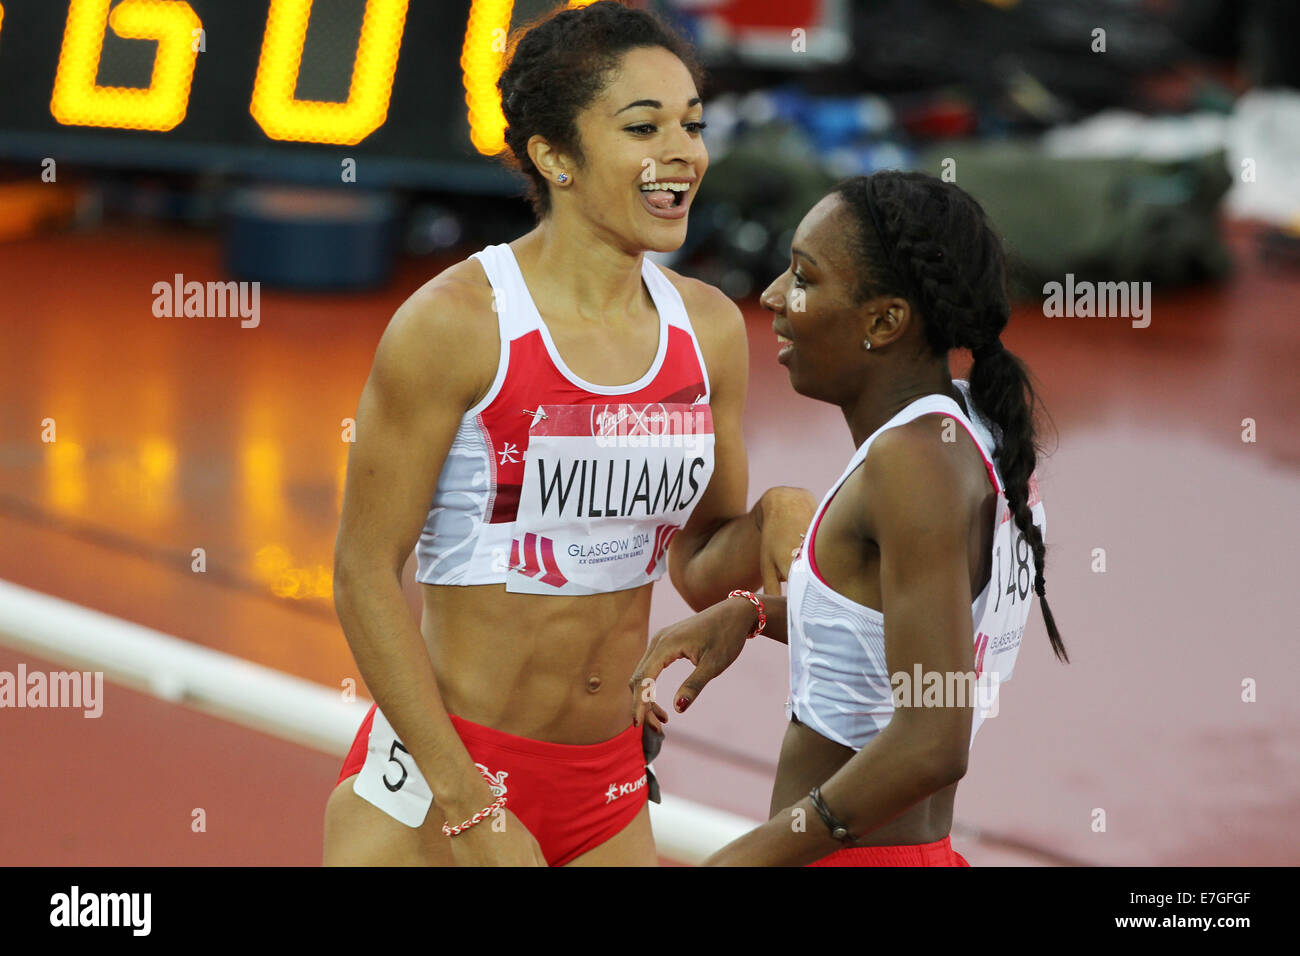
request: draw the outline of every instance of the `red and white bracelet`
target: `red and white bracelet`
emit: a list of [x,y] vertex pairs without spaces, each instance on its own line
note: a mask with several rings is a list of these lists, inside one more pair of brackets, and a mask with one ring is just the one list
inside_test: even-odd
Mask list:
[[453,837],[471,828],[491,816],[504,807],[508,798],[503,794],[492,804],[477,812],[467,820],[456,826],[450,826],[444,822],[442,829],[445,835]]
[[756,627],[751,633],[747,635],[747,639],[752,638],[762,633],[766,624],[766,618],[765,607],[762,601],[753,592],[746,590],[733,590],[728,594],[728,598],[741,597],[745,598],[751,602],[758,610],[758,622]]

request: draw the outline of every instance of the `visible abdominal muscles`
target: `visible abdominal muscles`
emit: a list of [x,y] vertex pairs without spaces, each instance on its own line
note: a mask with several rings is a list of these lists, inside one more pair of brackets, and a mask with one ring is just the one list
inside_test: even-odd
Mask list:
[[501,584],[464,587],[422,585],[424,607],[421,625],[446,709],[464,719],[532,739],[566,743],[595,743],[611,738],[629,725],[633,708],[627,683],[646,645],[651,585],[605,594],[569,597],[508,593]]

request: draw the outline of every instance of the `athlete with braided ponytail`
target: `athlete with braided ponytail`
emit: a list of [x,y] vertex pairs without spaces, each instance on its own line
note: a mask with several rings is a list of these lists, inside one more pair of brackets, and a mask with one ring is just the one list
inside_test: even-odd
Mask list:
[[[788,727],[779,762],[768,822],[716,853],[710,863],[733,865],[968,865],[949,842],[955,794],[977,726],[993,709],[998,682],[1010,678],[1034,592],[1038,597],[1053,650],[1064,661],[1066,651],[1045,599],[1043,513],[1035,479],[1034,395],[1024,365],[999,342],[1009,316],[1002,248],[978,203],[958,187],[919,173],[885,172],[844,181],[808,213],[793,236],[791,267],[762,294],[795,391],[841,407],[857,450],[814,514],[790,571],[787,597],[729,598],[657,634],[636,672],[634,685],[654,678],[672,661],[685,657],[697,665],[674,699],[681,711],[736,657],[755,630],[789,645],[791,677]],[[951,379],[948,356],[954,347],[973,350],[970,383]],[[657,720],[642,704],[636,719]]]

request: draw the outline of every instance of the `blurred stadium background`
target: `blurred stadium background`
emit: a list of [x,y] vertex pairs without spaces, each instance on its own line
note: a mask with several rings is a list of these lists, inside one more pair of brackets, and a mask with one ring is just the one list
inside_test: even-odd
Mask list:
[[[319,861],[322,810],[367,698],[331,606],[332,551],[348,445],[343,438],[380,333],[397,305],[429,277],[484,245],[511,240],[532,226],[517,183],[494,158],[503,125],[494,95],[502,32],[555,5],[543,0],[0,0],[0,675],[79,668],[106,674],[102,717],[66,709],[0,708],[0,864],[311,864]],[[711,161],[683,248],[660,262],[718,285],[742,304],[749,321],[752,370],[747,419],[752,496],[773,484],[801,484],[821,496],[853,449],[837,413],[791,393],[756,293],[785,267],[791,231],[836,178],[888,167],[948,173],[985,203],[1013,252],[1019,305],[1004,340],[1038,373],[1056,439],[1039,473],[1050,520],[1048,582],[1073,664],[1056,665],[1035,614],[999,716],[981,735],[958,798],[953,843],[975,865],[1300,863],[1297,648],[1290,604],[1299,535],[1300,179],[1300,7],[1281,0],[662,0],[648,4],[693,37],[711,77],[705,93]],[[657,767],[667,798],[654,823],[666,862],[692,862],[765,813],[783,722],[785,655],[778,646],[755,648],[672,727]],[[1066,279],[1153,282],[1150,322],[1046,315],[1043,284]],[[158,315],[156,285],[183,282],[261,282],[258,319]],[[686,613],[666,580],[655,597],[652,628]]]

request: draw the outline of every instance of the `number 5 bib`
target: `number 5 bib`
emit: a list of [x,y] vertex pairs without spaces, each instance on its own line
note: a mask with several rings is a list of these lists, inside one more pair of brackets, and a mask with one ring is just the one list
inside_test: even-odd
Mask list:
[[672,536],[685,524],[706,488],[714,467],[714,434],[710,406],[679,403],[625,404],[543,405],[534,412],[506,582],[507,591],[544,594],[595,594],[634,588],[658,579],[666,568],[665,554]]

